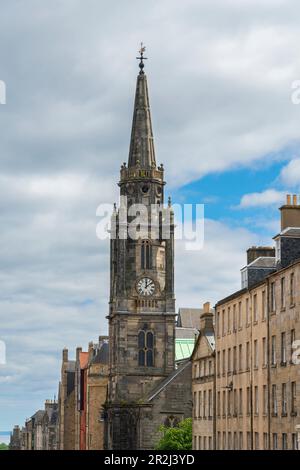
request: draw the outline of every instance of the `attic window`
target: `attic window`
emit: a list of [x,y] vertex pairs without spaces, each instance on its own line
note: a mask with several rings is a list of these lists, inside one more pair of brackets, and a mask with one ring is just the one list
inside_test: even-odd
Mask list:
[[281,259],[281,240],[279,237],[276,241],[276,262],[280,261]]
[[242,289],[247,287],[248,285],[248,272],[246,267],[245,269],[241,271],[241,277],[242,285]]

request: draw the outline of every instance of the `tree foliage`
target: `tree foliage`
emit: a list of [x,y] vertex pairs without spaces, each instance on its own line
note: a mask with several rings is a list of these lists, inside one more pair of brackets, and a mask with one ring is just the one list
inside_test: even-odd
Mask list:
[[192,450],[192,418],[188,418],[183,420],[175,427],[160,426],[159,431],[162,435],[162,436],[156,447],[156,450]]
[[8,445],[7,445],[4,443],[0,443],[0,450],[8,450],[9,449]]

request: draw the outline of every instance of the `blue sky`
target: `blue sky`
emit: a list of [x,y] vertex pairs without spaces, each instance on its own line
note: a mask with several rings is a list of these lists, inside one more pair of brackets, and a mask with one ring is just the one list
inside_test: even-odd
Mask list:
[[57,393],[62,349],[67,346],[74,357],[76,345],[87,349],[88,342],[107,332],[108,271],[109,261],[108,242],[96,238],[96,210],[99,204],[117,202],[119,170],[128,153],[137,66],[135,58],[141,39],[146,44],[148,60],[146,64],[153,124],[157,163],[164,162],[167,194],[171,194],[173,202],[205,203],[205,240],[203,249],[196,253],[186,251],[183,242],[176,243],[175,273],[177,306],[200,306],[206,301],[213,303],[240,287],[240,269],[245,262],[245,250],[252,245],[271,242],[279,227],[279,206],[284,202],[285,192],[298,193],[300,181],[299,125],[300,107],[291,102],[292,83],[300,77],[298,0],[163,0],[159,2],[124,0],[116,8],[103,0],[49,0],[11,1],[1,6],[0,29],[0,79],[7,83],[7,104],[0,106],[0,337],[7,345],[7,365],[0,365],[0,432],[20,424]]
[[[237,168],[222,172],[210,174],[198,180],[179,188],[171,193],[173,202],[204,203],[205,207],[205,217],[218,220],[249,229],[253,229],[253,220],[257,219],[265,219],[266,222],[271,222],[273,218],[277,218],[279,224],[279,215],[278,208],[276,204],[270,206],[239,208],[240,202],[243,195],[249,193],[262,192],[271,187],[280,190],[284,189],[279,181],[276,181],[281,171],[286,166],[286,160],[276,161],[276,159],[266,158],[264,164],[260,163],[252,168]],[[266,227],[257,224],[255,231],[265,239],[266,235]],[[272,234],[272,230],[268,232]]]

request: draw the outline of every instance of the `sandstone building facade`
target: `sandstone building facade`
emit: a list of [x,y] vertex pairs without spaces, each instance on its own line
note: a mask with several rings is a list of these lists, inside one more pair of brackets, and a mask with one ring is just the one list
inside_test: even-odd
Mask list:
[[75,360],[69,360],[67,349],[63,349],[62,359],[61,380],[59,386],[58,415],[58,448],[62,450],[99,450],[103,449],[104,441],[104,431],[103,406],[106,400],[108,379],[108,337],[104,336],[100,336],[97,343],[90,342],[88,351],[84,352],[81,347],[77,347]]
[[215,448],[215,420],[214,422],[215,411],[215,341],[213,321],[213,313],[211,312],[209,303],[205,303],[200,319],[199,333],[192,356],[192,384],[193,406],[193,450],[211,450]]
[[285,205],[281,207],[281,231],[275,238],[276,250],[268,247],[253,247],[248,250],[247,266],[242,269],[242,289],[220,301],[216,305],[216,344],[215,359],[216,363],[215,396],[216,400],[215,413],[215,449],[246,449],[250,450],[269,449],[300,449],[300,372],[299,368],[300,312],[300,207],[296,198],[288,197]]

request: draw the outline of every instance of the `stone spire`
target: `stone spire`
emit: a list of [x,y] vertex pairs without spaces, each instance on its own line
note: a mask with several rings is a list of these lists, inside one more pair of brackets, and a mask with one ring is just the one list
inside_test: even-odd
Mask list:
[[151,119],[149,100],[147,82],[147,78],[143,70],[144,66],[143,61],[144,60],[143,53],[145,49],[143,46],[140,51],[141,56],[137,59],[140,59],[140,72],[137,78],[136,90],[134,108],[132,128],[129,154],[128,167],[139,167],[143,169],[148,169],[156,167],[154,144]]

